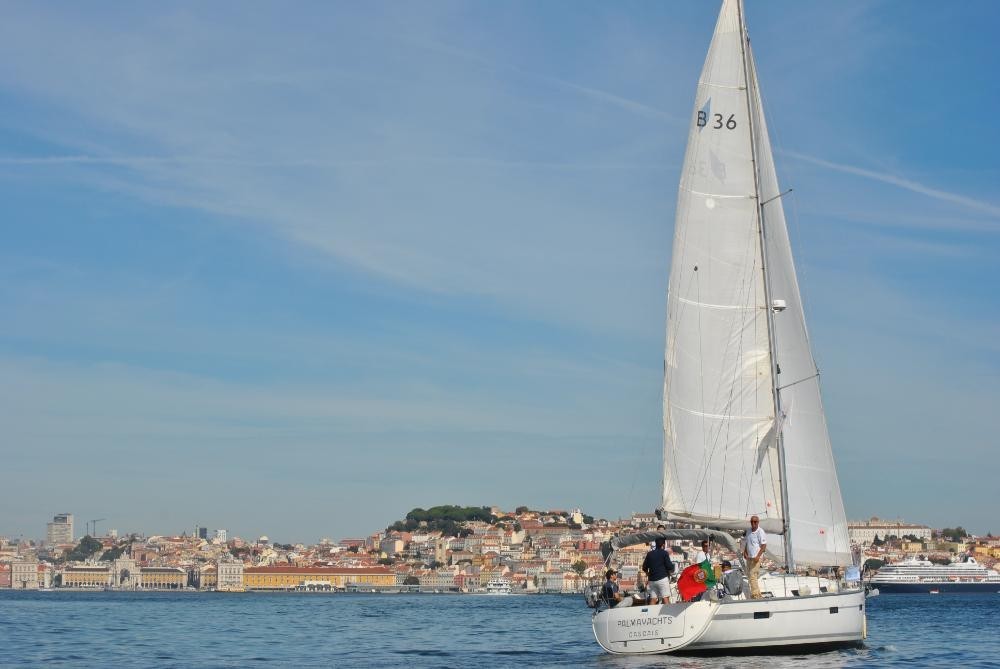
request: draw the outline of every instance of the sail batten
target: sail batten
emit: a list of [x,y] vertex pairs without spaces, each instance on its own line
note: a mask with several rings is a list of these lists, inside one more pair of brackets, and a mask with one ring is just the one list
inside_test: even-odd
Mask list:
[[728,310],[732,309],[737,310],[749,310],[760,309],[761,307],[754,305],[750,306],[742,305],[716,304],[704,302],[700,302],[695,300],[679,297],[678,301],[685,304],[701,307],[708,309],[721,309]]
[[[754,64],[737,0],[725,0],[698,85],[678,195],[668,306],[664,386],[664,467],[662,508],[666,517],[718,527],[745,526],[748,516],[756,514],[770,531],[788,524],[796,564],[846,564],[850,557],[844,512],[824,417],[816,367],[811,354]],[[771,299],[785,302],[780,314],[771,311]],[[782,386],[781,377],[795,381]]]

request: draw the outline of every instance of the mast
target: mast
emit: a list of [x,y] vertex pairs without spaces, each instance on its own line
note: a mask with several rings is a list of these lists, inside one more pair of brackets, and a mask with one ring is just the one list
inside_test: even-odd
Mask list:
[[774,315],[766,245],[764,241],[765,232],[763,203],[760,188],[759,163],[758,165],[754,112],[751,102],[750,72],[751,68],[750,57],[747,47],[749,41],[744,12],[743,0],[737,0],[738,6],[740,37],[740,44],[743,66],[745,98],[747,107],[751,155],[753,168],[755,208],[761,256],[761,267],[763,278],[771,372],[771,388],[775,414],[774,419],[775,438],[778,453],[779,479],[781,494],[784,554],[787,571],[791,573],[794,569],[791,532],[788,489],[786,471],[787,472],[784,444],[780,422],[781,411],[775,338]]

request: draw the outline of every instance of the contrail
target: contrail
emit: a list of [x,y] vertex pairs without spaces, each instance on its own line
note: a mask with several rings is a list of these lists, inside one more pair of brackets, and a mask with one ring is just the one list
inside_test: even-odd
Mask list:
[[914,181],[886,173],[877,172],[863,168],[833,162],[788,150],[781,152],[796,159],[845,173],[851,174],[890,184],[922,195],[959,205],[995,216],[1000,217],[1000,206],[961,195],[929,187]]

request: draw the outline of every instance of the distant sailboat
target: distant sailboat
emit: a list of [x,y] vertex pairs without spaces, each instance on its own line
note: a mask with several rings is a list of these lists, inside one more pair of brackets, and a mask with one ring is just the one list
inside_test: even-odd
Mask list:
[[864,590],[842,588],[839,580],[794,575],[796,567],[847,566],[852,562],[846,519],[820,397],[819,374],[811,353],[771,149],[741,0],[724,0],[699,83],[679,189],[669,291],[664,388],[664,470],[661,518],[707,529],[641,533],[615,538],[607,552],[656,538],[708,538],[741,552],[729,532],[746,528],[750,515],[757,514],[768,537],[768,553],[785,563],[790,573],[761,576],[762,599],[747,599],[740,594],[694,602],[597,610],[592,623],[599,645],[615,654],[648,654],[692,650],[756,649],[856,645],[866,633]]

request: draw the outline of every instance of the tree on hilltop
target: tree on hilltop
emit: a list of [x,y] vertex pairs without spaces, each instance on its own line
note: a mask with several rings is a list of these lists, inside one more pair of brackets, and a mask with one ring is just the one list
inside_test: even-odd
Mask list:
[[879,569],[885,564],[884,561],[874,558],[868,558],[864,563],[863,567],[863,571],[874,571]]
[[66,558],[69,561],[84,561],[92,557],[95,553],[103,548],[103,543],[86,534],[81,540],[79,544],[70,551]]
[[127,545],[123,544],[107,550],[101,555],[100,561],[113,561],[121,557],[121,556],[125,551]]
[[488,507],[462,507],[451,505],[442,505],[425,510],[421,508],[415,508],[407,514],[405,520],[398,521],[387,527],[385,531],[412,532],[420,529],[428,531],[440,531],[443,535],[460,537],[469,535],[472,531],[463,527],[464,523],[479,521],[495,524],[497,520]]
[[959,542],[970,535],[963,527],[959,526],[955,528],[945,528],[941,530],[941,535],[945,538],[953,542]]

